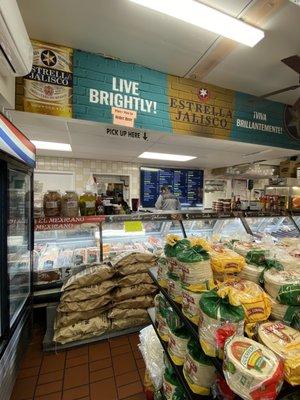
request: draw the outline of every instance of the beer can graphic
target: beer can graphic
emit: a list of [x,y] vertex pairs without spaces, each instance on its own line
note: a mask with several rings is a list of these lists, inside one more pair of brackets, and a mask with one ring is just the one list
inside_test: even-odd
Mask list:
[[73,59],[73,49],[57,45],[45,43],[33,40],[32,42],[34,54],[33,61],[33,66],[31,72],[22,79],[21,88],[20,87],[20,80],[17,84],[16,108],[24,111],[57,116],[72,117],[73,67],[72,63]]

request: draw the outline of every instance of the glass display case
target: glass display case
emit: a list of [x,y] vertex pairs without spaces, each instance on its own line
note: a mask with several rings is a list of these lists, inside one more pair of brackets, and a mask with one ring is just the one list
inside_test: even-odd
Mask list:
[[255,216],[251,217],[249,216],[245,218],[248,225],[254,236],[260,238],[265,235],[268,234],[277,239],[280,239],[286,237],[300,237],[299,230],[289,215],[284,215],[280,216]]
[[240,236],[247,233],[245,228],[240,218],[221,218],[223,219],[215,218],[206,219],[189,221],[184,221],[184,226],[187,236],[201,236],[207,239],[211,239],[214,237],[218,237],[220,240],[235,236]]
[[294,215],[292,216],[293,220],[297,226],[300,231],[300,214],[298,215]]

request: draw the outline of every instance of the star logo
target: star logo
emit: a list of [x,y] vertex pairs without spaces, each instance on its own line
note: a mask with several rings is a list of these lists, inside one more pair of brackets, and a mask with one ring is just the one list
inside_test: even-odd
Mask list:
[[41,60],[46,66],[51,67],[55,66],[55,65],[57,62],[57,58],[54,52],[50,50],[43,50],[41,53]]
[[200,88],[197,93],[198,97],[201,101],[205,101],[208,100],[209,96],[209,91],[205,88]]

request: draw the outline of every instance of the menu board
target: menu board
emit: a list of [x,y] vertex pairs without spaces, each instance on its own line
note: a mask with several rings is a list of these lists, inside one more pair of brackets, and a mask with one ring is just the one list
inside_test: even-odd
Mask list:
[[168,186],[173,193],[177,196],[181,204],[192,206],[195,206],[203,203],[203,170],[173,169],[161,169],[142,167],[140,172],[141,190],[141,205],[144,207],[151,208],[155,206],[155,203],[160,194],[161,188],[163,186]]

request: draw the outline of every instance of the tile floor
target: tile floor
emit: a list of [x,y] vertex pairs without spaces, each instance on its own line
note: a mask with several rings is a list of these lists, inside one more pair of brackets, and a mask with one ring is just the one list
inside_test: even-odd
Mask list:
[[42,353],[42,334],[35,332],[31,343],[23,359],[15,386],[10,400],[126,400],[145,400],[142,383],[145,371],[145,366],[141,354],[138,349],[138,334],[132,334],[75,348],[54,354]]

